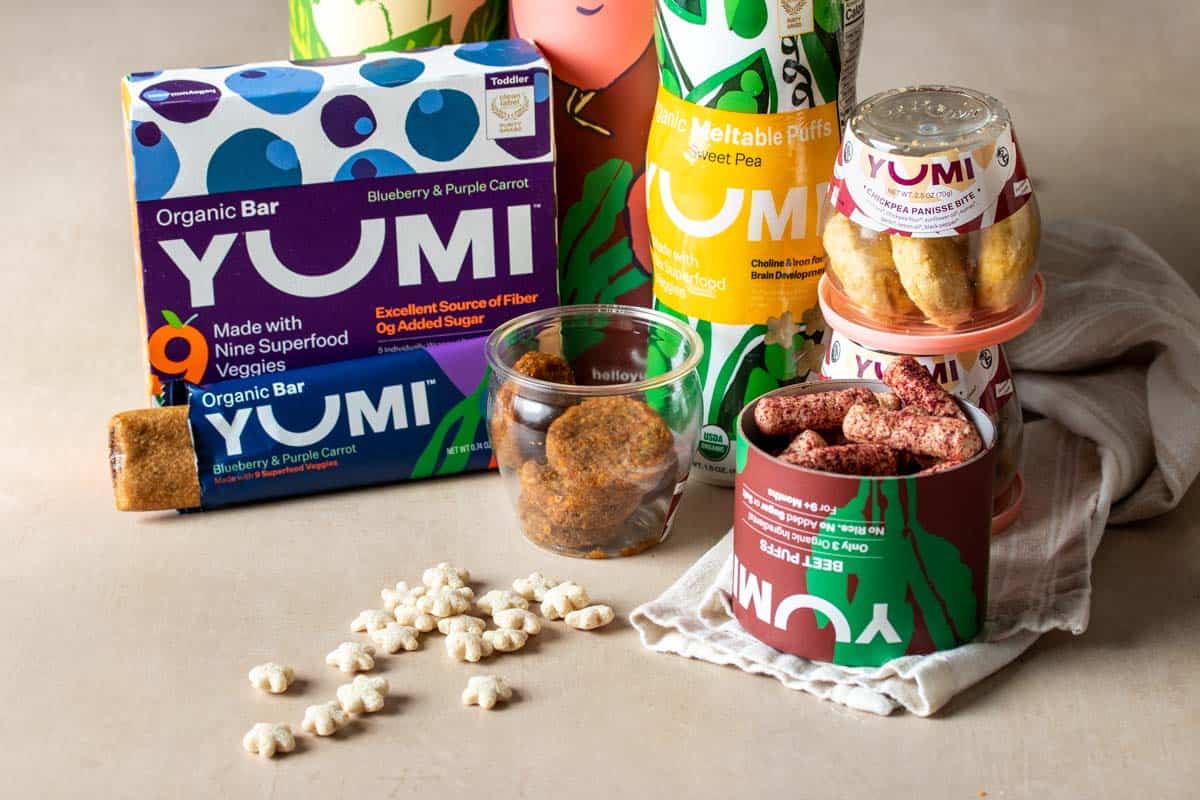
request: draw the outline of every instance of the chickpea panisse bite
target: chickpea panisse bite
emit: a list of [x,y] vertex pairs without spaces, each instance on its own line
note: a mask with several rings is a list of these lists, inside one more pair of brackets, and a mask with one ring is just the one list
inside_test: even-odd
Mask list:
[[844,215],[835,212],[826,225],[821,237],[828,256],[828,267],[837,279],[843,291],[852,302],[872,312],[885,316],[912,314],[916,309],[903,288],[893,258],[889,236],[862,228]]
[[1040,221],[1035,198],[1031,196],[1027,203],[1015,213],[1000,222],[983,229],[980,235],[980,249],[975,280],[975,298],[979,307],[990,310],[1003,310],[1021,301],[1036,259],[1040,234]]
[[967,247],[960,237],[946,238],[923,238],[892,235],[891,240],[891,251],[901,282],[908,296],[931,323],[944,328],[953,328],[967,320],[974,309],[974,297],[966,267]]

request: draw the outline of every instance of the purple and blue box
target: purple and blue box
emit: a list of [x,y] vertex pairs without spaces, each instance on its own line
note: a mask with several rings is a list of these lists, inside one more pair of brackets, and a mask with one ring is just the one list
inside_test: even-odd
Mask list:
[[[426,425],[406,426],[389,472],[391,480],[484,469],[492,463],[486,428],[485,336],[509,318],[558,304],[553,134],[551,127],[549,66],[532,43],[513,40],[335,59],[130,74],[122,83],[149,387],[154,403],[168,402],[170,384],[181,381],[233,397],[233,386],[249,400],[219,407],[227,426],[259,409],[254,386],[269,387],[289,371],[359,358],[356,386],[379,416],[388,386],[437,385],[427,396]],[[288,418],[320,420],[329,396],[282,396]],[[398,359],[366,359],[401,352],[411,357]],[[380,435],[401,433],[384,423]]]

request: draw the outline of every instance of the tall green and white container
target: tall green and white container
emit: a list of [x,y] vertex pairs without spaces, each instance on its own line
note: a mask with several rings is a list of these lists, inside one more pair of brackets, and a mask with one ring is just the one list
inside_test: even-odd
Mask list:
[[408,50],[456,43],[482,41],[504,38],[507,31],[507,0],[289,0],[289,24],[292,57],[296,59],[318,59],[356,55],[367,52]]
[[732,486],[735,470],[736,419],[744,405],[765,392],[818,375],[824,347],[824,328],[817,302],[817,285],[826,263],[817,231],[818,213],[840,145],[841,118],[855,105],[854,85],[866,0],[657,0],[655,33],[661,80],[647,151],[647,214],[654,271],[655,307],[692,323],[707,346],[701,374],[705,389],[705,419],[694,474],[708,482]]

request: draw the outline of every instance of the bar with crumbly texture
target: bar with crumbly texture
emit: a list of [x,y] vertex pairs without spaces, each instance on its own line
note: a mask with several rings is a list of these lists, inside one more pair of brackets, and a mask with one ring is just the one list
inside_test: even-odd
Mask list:
[[890,447],[873,444],[847,444],[816,449],[808,452],[794,461],[789,462],[809,469],[845,475],[868,476],[890,476],[898,474],[898,454]]
[[110,464],[116,508],[121,511],[145,511],[198,508],[201,504],[201,490],[186,405],[169,407],[127,411],[113,416],[108,424]]
[[886,370],[883,377],[884,383],[892,389],[896,397],[907,407],[916,407],[927,413],[935,416],[952,417],[965,420],[965,415],[956,401],[930,374],[917,360],[910,356],[902,356],[894,361]]
[[982,448],[982,440],[974,425],[969,421],[950,417],[924,416],[883,410],[876,403],[855,405],[846,413],[843,423],[843,431],[849,440],[860,443],[876,444],[951,461],[964,461],[976,455]]
[[858,387],[849,389],[785,396],[767,396],[757,401],[754,411],[755,422],[762,433],[769,436],[794,435],[808,429],[821,429],[836,428],[840,426],[848,410],[857,403],[878,404],[873,393],[868,389]]

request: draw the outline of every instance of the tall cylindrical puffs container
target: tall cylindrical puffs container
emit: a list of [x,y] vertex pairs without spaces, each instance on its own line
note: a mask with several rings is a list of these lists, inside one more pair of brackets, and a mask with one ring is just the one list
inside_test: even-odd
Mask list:
[[298,59],[316,59],[354,55],[366,52],[394,50],[401,51],[464,42],[484,41],[501,38],[505,35],[505,0],[328,0],[289,0],[289,24],[292,57]]
[[656,307],[691,323],[703,339],[707,353],[702,368],[707,413],[694,473],[702,480],[727,485],[733,483],[737,415],[748,401],[779,386],[801,381],[818,370],[824,345],[815,287],[824,269],[824,254],[817,232],[817,213],[839,149],[840,114],[853,106],[855,72],[864,14],[863,0],[786,3],[764,0],[729,0],[721,4],[663,0],[656,5],[656,38],[661,80],[647,151],[647,202]]

